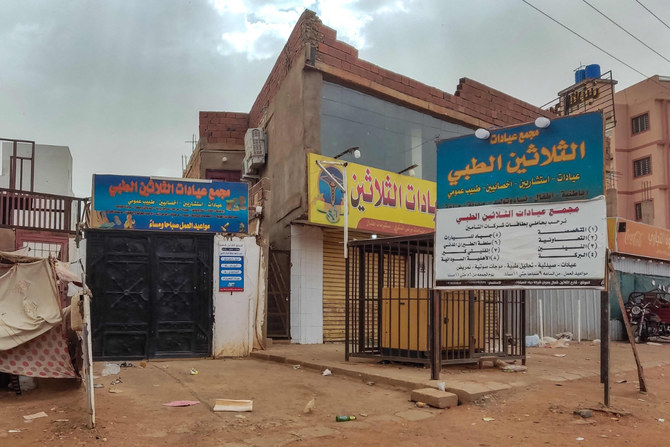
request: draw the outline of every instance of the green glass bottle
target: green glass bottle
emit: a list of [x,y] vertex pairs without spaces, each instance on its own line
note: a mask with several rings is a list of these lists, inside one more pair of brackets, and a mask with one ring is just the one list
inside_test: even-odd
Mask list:
[[342,422],[356,420],[356,416],[349,416],[343,415],[345,416],[336,416],[335,420],[337,421],[335,422]]

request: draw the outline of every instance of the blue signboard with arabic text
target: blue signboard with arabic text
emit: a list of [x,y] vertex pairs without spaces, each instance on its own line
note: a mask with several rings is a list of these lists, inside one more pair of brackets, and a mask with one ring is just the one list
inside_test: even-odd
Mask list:
[[603,194],[603,123],[601,114],[597,112],[552,120],[548,128],[541,129],[532,124],[492,130],[488,139],[478,139],[473,135],[437,142],[437,208],[445,208],[491,204],[506,204],[568,201],[589,199]]
[[207,180],[171,179],[148,177],[111,175],[93,175],[93,195],[91,217],[92,228],[174,231],[246,233],[248,228],[248,184],[242,183]]

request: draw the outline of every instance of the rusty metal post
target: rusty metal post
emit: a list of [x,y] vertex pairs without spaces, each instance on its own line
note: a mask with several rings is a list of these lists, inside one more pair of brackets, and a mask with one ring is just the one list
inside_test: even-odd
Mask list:
[[604,405],[609,407],[610,403],[610,386],[609,382],[610,368],[610,352],[609,333],[610,319],[609,296],[607,291],[601,291],[601,373],[601,382],[604,388]]

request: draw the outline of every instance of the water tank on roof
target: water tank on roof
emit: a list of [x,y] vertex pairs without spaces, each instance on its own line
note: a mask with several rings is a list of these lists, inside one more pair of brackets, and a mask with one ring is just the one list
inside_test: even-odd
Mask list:
[[587,65],[585,69],[586,74],[585,78],[588,79],[598,78],[601,76],[601,72],[600,65],[598,64],[590,64],[592,65]]
[[586,79],[586,70],[585,68],[581,68],[575,71],[575,84],[577,84],[581,82]]

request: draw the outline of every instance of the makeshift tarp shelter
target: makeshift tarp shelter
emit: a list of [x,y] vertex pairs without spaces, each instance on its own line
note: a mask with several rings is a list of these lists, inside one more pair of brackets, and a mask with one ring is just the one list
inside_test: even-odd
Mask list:
[[0,278],[0,372],[16,375],[49,378],[76,378],[78,374],[73,364],[67,342],[67,330],[65,322],[65,315],[69,309],[64,309],[59,294],[58,281],[71,281],[72,277],[59,279],[58,270],[62,271],[62,276],[67,276],[67,269],[56,265],[56,260],[30,257],[16,252],[0,252],[0,273],[5,272]]

